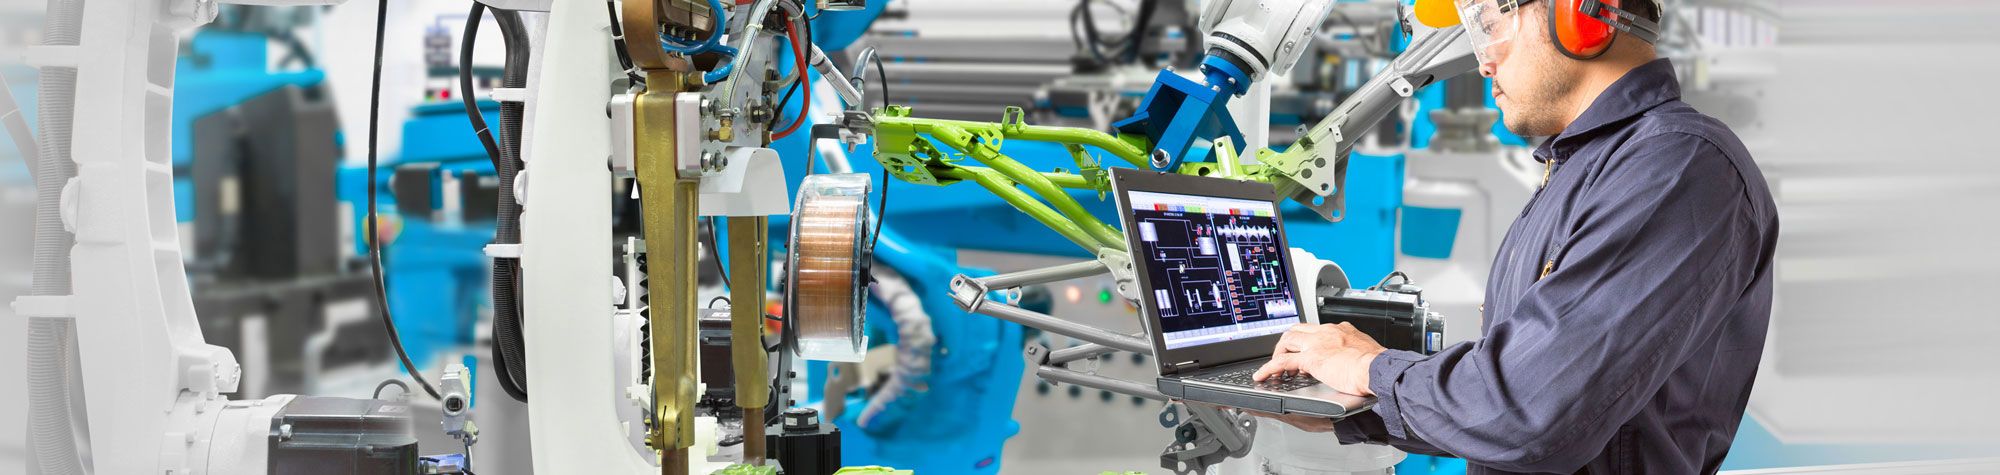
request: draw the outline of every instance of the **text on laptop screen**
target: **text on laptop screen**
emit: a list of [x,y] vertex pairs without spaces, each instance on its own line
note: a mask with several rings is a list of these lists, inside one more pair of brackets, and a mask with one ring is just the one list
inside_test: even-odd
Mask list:
[[1280,245],[1274,203],[1266,201],[1135,191],[1127,194],[1133,214],[1131,223],[1139,237],[1138,248],[1131,250],[1134,259],[1145,259],[1152,295],[1146,295],[1158,308],[1165,347],[1173,349],[1280,333],[1300,320],[1287,260],[1288,251]]

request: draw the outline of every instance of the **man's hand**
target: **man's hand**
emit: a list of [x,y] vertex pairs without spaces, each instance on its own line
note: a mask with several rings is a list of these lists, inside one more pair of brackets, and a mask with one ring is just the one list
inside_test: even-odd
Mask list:
[[1298,324],[1289,329],[1277,343],[1272,359],[1254,374],[1255,379],[1261,381],[1276,375],[1303,372],[1341,392],[1364,396],[1374,396],[1369,389],[1369,368],[1374,359],[1386,349],[1348,323],[1318,325]]

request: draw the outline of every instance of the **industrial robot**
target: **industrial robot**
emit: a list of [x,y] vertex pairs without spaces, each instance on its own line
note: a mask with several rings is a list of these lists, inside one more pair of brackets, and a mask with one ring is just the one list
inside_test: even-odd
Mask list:
[[[1162,70],[1135,115],[1113,124],[1119,133],[1027,125],[1015,110],[996,123],[920,119],[906,106],[864,110],[866,86],[831,65],[803,31],[814,12],[859,8],[861,2],[828,0],[556,2],[549,0],[484,0],[492,10],[540,14],[524,77],[491,93],[511,113],[503,135],[501,209],[517,221],[518,235],[487,246],[486,254],[513,273],[501,279],[518,311],[518,350],[494,359],[522,364],[497,370],[524,391],[535,471],[613,473],[830,473],[839,466],[837,433],[813,409],[794,407],[793,360],[855,361],[869,348],[862,318],[870,286],[905,307],[911,282],[873,268],[880,245],[868,176],[845,173],[810,174],[793,194],[772,141],[798,132],[849,145],[871,140],[886,172],[904,182],[940,185],[972,180],[1097,257],[1080,265],[991,276],[960,274],[940,284],[961,309],[1092,342],[1069,350],[1026,347],[1027,363],[1045,380],[1164,400],[1151,387],[1071,370],[1063,363],[1112,351],[1145,352],[1137,337],[1077,325],[1020,307],[1021,286],[1109,272],[1126,300],[1135,296],[1118,231],[1083,212],[1065,189],[1105,191],[1109,157],[1138,168],[1259,180],[1330,221],[1342,217],[1346,155],[1360,136],[1418,89],[1474,67],[1459,29],[1415,27],[1412,46],[1283,152],[1265,148],[1260,108],[1239,120],[1226,105],[1297,61],[1333,0],[1210,1],[1198,21],[1204,51],[1195,77]],[[190,296],[174,214],[169,129],[177,35],[215,19],[215,1],[173,0],[132,4],[61,2],[48,15],[50,37],[26,56],[44,71],[38,165],[36,288],[13,307],[31,320],[30,371],[36,460],[49,473],[258,473],[323,470],[381,473],[469,472],[465,459],[420,454],[410,427],[415,404],[400,400],[278,395],[259,400],[231,400],[243,372],[231,350],[204,341]],[[1240,413],[1189,407],[1163,460],[1179,471],[1200,471],[1249,452],[1255,432]],[[402,356],[409,375],[443,414],[441,428],[470,450],[477,438],[470,369],[451,365],[440,375],[418,370]],[[700,303],[694,278],[702,249],[696,223],[712,217],[727,222],[730,291],[726,299]],[[785,121],[786,91],[818,74],[844,105],[835,118]],[[998,152],[1003,140],[1058,142],[1077,160],[1075,171],[1039,172]],[[386,312],[373,205],[362,211],[375,274],[376,312]],[[636,201],[641,232],[619,240],[613,222],[618,200]],[[1311,284],[1348,285],[1334,263],[1302,259]],[[768,248],[772,234],[783,235],[783,254]],[[785,217],[790,228],[773,234],[772,217]]]

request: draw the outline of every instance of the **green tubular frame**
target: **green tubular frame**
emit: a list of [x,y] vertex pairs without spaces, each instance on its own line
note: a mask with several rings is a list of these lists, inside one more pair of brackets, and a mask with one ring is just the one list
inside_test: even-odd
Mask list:
[[[1097,149],[1140,169],[1148,169],[1145,151],[1152,146],[1144,137],[1127,134],[1112,135],[1092,129],[1025,125],[1020,107],[1008,107],[1000,123],[914,118],[907,107],[889,106],[873,113],[876,158],[887,172],[901,180],[917,184],[944,185],[970,180],[1092,254],[1105,249],[1126,250],[1124,233],[1089,214],[1066,190],[1096,190],[1101,200],[1109,190],[1108,172],[1085,147]],[[1079,168],[1074,173],[1060,169],[1050,172],[1039,172],[1000,152],[1001,145],[1008,139],[1063,144]],[[1178,173],[1256,180],[1275,184],[1282,196],[1296,185],[1268,166],[1249,164],[1231,166],[1216,162],[1185,162]],[[1237,157],[1225,139],[1218,148],[1232,165]],[[966,157],[984,166],[960,165]],[[1260,156],[1275,153],[1267,149],[1258,151]],[[954,154],[938,149],[941,144]]]

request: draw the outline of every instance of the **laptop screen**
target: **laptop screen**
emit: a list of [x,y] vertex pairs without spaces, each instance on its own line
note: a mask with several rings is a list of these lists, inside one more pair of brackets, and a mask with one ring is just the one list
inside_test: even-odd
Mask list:
[[1131,222],[1139,238],[1131,257],[1144,260],[1152,295],[1148,295],[1160,313],[1159,321],[1165,347],[1169,350],[1281,333],[1300,320],[1287,252],[1280,239],[1274,202],[1266,201],[1140,191],[1128,192]]

